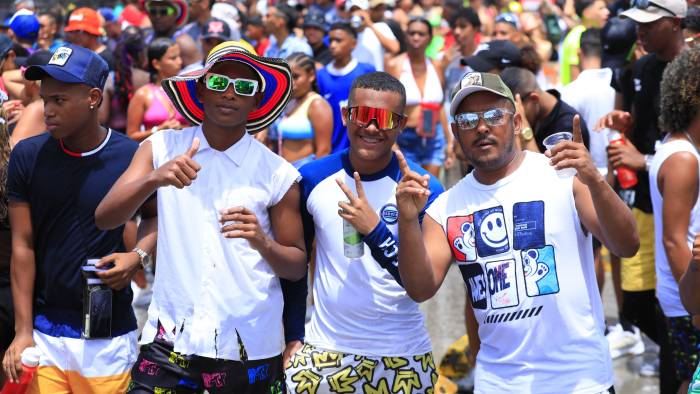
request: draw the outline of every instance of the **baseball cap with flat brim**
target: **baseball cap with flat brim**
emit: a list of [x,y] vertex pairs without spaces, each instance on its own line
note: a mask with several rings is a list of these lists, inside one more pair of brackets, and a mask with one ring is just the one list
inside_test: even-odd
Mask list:
[[72,44],[67,44],[56,49],[48,62],[44,65],[32,65],[27,68],[24,74],[25,79],[30,80],[40,80],[46,76],[48,76],[61,82],[72,84],[83,84],[96,88],[103,89],[109,72],[108,65],[101,57],[91,50]]
[[450,115],[455,116],[457,110],[462,101],[471,94],[484,91],[492,93],[507,99],[511,101],[515,106],[515,101],[511,91],[502,80],[499,75],[482,72],[471,72],[464,75],[460,81],[458,88],[452,99],[450,107]]
[[474,71],[481,72],[488,72],[494,69],[502,70],[507,67],[518,66],[521,64],[521,55],[520,50],[513,42],[506,40],[496,40],[480,44],[476,53],[468,58],[462,59],[461,64],[470,66]]
[[291,97],[292,83],[291,71],[287,62],[280,58],[269,58],[258,56],[251,45],[243,41],[227,41],[213,48],[207,57],[204,68],[163,80],[161,85],[179,113],[193,124],[201,124],[204,119],[204,110],[203,103],[197,98],[196,87],[199,80],[204,77],[215,64],[226,61],[234,61],[242,63],[252,68],[258,76],[260,81],[260,91],[264,95],[259,106],[248,115],[246,130],[250,133],[259,132],[271,124],[279,116]]
[[665,17],[685,18],[687,13],[687,4],[685,0],[632,0],[633,7],[620,14],[621,18],[629,18],[638,23],[650,23]]

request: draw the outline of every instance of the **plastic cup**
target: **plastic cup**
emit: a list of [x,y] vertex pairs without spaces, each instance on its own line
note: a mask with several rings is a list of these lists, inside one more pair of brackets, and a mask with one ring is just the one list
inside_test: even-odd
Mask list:
[[[547,150],[551,150],[554,146],[563,141],[573,141],[573,133],[564,131],[566,132],[559,132],[548,136],[543,140],[543,144]],[[557,173],[560,178],[574,177],[578,171],[574,168],[566,168],[561,170],[557,170]]]

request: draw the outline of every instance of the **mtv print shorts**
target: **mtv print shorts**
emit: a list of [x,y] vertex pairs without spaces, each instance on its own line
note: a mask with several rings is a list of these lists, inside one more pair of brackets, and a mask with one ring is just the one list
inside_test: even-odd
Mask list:
[[433,394],[438,376],[435,369],[432,353],[402,357],[386,357],[364,356],[324,350],[305,344],[292,358],[286,369],[286,383],[290,394],[365,393]]
[[139,356],[131,371],[131,379],[127,393],[155,393],[164,394],[203,393],[206,389],[208,393],[265,394],[283,394],[285,390],[281,356],[260,360],[248,360],[244,362],[183,355],[173,351],[173,346],[164,340],[156,338],[152,343],[142,346]]

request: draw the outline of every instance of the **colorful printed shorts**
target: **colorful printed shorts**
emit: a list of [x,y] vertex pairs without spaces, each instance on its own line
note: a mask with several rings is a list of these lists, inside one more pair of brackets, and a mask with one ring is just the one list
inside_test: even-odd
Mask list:
[[323,350],[306,343],[292,358],[286,369],[286,383],[290,394],[362,393],[371,394],[433,394],[438,376],[435,369],[432,353],[405,357],[384,357],[364,356]]
[[698,353],[700,342],[700,331],[694,327],[690,316],[682,317],[667,317],[668,332],[670,347],[677,378],[682,381],[689,380],[693,377],[693,372],[698,362]]
[[142,346],[139,356],[131,371],[131,380],[127,393],[150,393],[163,394],[202,393],[205,389],[209,393],[264,394],[285,394],[285,389],[281,355],[272,358],[259,360],[247,360],[243,362],[182,355],[173,351],[173,346],[164,340],[156,338],[152,343]]

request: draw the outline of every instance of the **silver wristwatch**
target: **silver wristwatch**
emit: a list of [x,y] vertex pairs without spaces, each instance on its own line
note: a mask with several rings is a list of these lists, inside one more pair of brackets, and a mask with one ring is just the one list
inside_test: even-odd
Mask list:
[[137,247],[135,247],[132,251],[138,254],[139,255],[141,267],[144,269],[150,268],[152,261],[151,257],[148,253],[141,249]]

